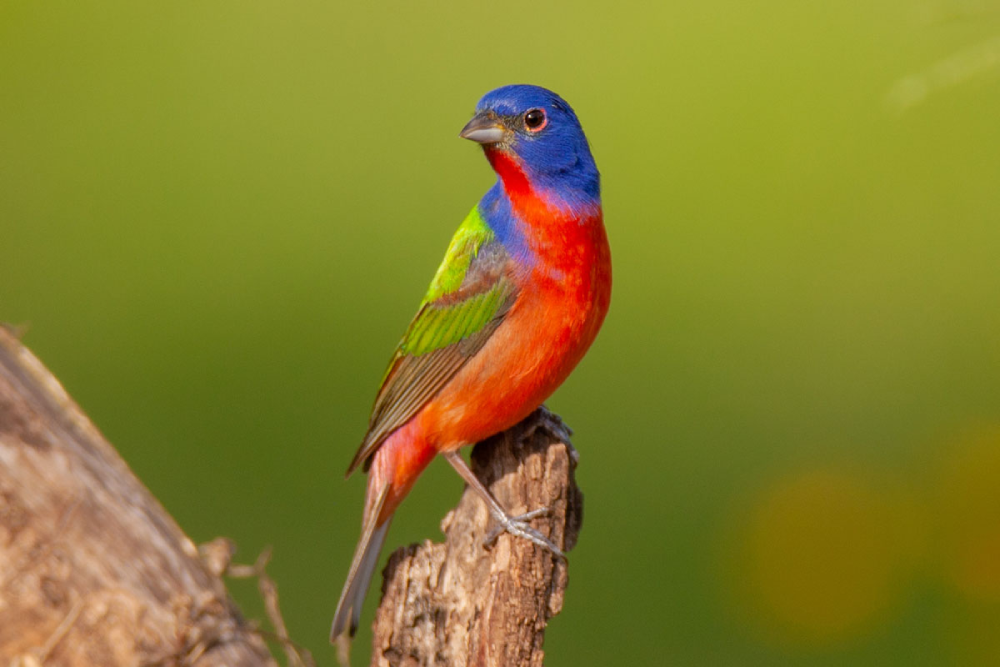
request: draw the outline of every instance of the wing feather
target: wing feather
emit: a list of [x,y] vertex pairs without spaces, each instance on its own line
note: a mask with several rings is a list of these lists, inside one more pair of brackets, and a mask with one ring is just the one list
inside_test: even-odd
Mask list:
[[365,437],[348,469],[348,475],[364,461],[366,469],[371,456],[388,436],[415,416],[486,343],[505,318],[517,295],[516,287],[510,275],[510,259],[505,249],[474,208],[457,232],[421,306],[408,328],[393,357],[376,398]]

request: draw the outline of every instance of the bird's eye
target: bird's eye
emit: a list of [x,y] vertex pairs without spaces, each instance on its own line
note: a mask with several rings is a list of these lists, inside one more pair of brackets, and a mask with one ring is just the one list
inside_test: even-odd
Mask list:
[[524,117],[524,123],[527,130],[533,132],[539,132],[547,125],[547,118],[544,110],[540,109],[532,109],[527,112]]

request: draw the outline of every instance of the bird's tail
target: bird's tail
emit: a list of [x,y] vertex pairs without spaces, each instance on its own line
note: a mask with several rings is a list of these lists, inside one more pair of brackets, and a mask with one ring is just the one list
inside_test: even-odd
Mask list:
[[376,525],[391,485],[385,483],[374,500],[366,509],[363,530],[354,554],[349,572],[336,609],[331,630],[331,643],[337,644],[341,663],[346,665],[346,657],[350,641],[357,629],[364,599],[377,563],[391,520],[391,516],[380,525]]

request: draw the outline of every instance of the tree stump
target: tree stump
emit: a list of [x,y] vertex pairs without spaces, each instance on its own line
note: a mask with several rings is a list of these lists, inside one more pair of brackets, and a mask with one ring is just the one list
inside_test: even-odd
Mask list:
[[[442,545],[426,541],[394,552],[384,572],[383,597],[374,622],[372,665],[379,667],[447,666],[452,667],[540,667],[543,663],[543,641],[547,620],[561,610],[567,583],[567,563],[549,551],[523,539],[503,534],[489,548],[483,546],[492,522],[485,504],[473,490],[467,488],[457,508],[448,513],[441,524],[447,540]],[[568,440],[568,430],[557,417],[541,408],[519,425],[475,446],[472,455],[472,468],[510,515],[544,507],[552,508],[548,514],[533,520],[533,526],[566,551],[575,545],[582,518],[582,496],[573,480],[577,456]]]
[[[220,575],[229,569],[230,548],[224,539],[214,541],[203,556],[36,357],[0,324],[0,667],[153,667],[272,667],[276,665],[254,625],[244,621],[226,592]],[[372,665],[509,667],[542,665],[546,621],[561,610],[567,581],[567,563],[542,547],[505,534],[484,549],[491,518],[479,497],[467,488],[458,506],[443,519],[446,543],[414,545],[393,554],[386,569],[382,601],[376,617]],[[576,457],[563,422],[542,408],[517,426],[474,447],[471,467],[511,515],[547,506],[551,511],[531,524],[567,552],[575,545],[582,518],[582,497],[573,480]],[[293,664],[300,659],[281,624],[273,582],[260,576],[269,614]],[[266,556],[254,567],[237,568],[245,575],[261,576]]]
[[55,379],[10,330],[0,327],[0,666],[107,667],[149,665],[211,667],[276,665],[259,636],[243,621],[219,577],[199,557],[197,548],[141,483]]

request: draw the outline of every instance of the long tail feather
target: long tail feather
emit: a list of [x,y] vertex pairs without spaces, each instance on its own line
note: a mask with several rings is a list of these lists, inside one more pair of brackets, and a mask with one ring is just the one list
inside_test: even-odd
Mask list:
[[358,627],[362,606],[384,542],[391,520],[387,520],[380,526],[375,526],[390,486],[385,484],[381,490],[377,499],[366,514],[366,522],[354,554],[349,572],[337,606],[331,630],[331,642],[340,645],[342,636],[353,637]]

